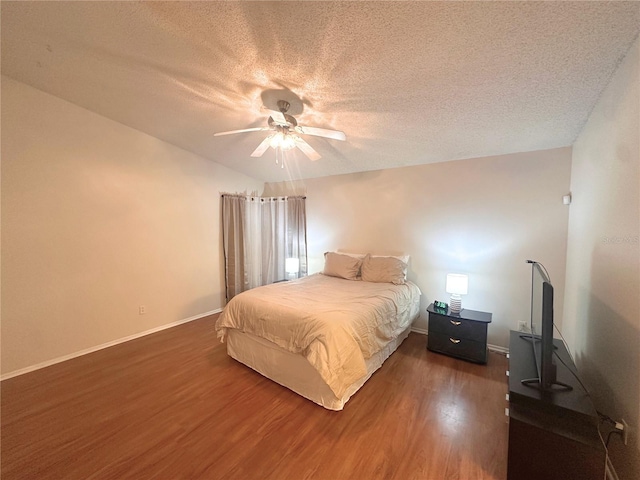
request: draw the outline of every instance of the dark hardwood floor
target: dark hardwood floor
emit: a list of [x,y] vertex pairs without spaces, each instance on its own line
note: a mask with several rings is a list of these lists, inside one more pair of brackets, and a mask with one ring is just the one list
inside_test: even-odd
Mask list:
[[214,328],[215,315],[1,382],[1,479],[170,479],[191,478],[214,479],[506,479],[508,422],[504,414],[507,359],[493,352],[484,367],[426,351],[426,336],[413,333],[339,413],[329,411],[276,384],[229,358],[223,345],[216,340]]

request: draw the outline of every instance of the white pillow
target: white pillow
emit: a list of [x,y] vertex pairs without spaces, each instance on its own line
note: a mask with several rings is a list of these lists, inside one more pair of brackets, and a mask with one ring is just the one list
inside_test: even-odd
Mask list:
[[350,255],[331,252],[327,252],[324,254],[325,258],[325,263],[323,273],[325,275],[352,280],[356,280],[360,273],[360,268],[362,263],[362,259]]
[[361,267],[361,276],[363,281],[379,283],[392,283],[398,285],[405,283],[407,264],[397,257],[391,256],[373,256],[369,255],[364,258]]

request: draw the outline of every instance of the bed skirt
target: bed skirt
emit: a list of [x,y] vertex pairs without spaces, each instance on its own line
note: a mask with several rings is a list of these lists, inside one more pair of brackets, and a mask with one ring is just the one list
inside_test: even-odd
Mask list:
[[342,398],[338,398],[324,381],[320,375],[302,355],[292,353],[283,349],[269,341],[249,333],[244,333],[235,329],[229,329],[227,339],[227,351],[229,356],[251,368],[264,376],[306,398],[330,410],[342,410],[345,404],[364,384],[383,363],[400,345],[407,337],[411,329],[410,325],[397,338],[387,343],[385,347],[365,361],[368,373],[348,387]]

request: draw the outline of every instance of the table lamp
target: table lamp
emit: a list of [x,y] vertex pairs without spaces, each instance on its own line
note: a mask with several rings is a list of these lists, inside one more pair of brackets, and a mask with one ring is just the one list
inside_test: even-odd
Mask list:
[[299,269],[299,265],[300,263],[299,258],[286,258],[285,263],[285,270],[288,275],[293,277],[296,278],[298,277]]
[[451,313],[460,313],[461,309],[461,299],[460,295],[466,295],[468,292],[468,276],[460,274],[447,274],[446,287],[446,292],[451,294],[449,308]]

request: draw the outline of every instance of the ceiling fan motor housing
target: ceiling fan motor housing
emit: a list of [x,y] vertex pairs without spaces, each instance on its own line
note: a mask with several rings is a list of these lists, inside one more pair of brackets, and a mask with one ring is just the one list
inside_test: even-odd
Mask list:
[[284,100],[278,100],[277,103],[277,105],[281,113],[285,114],[289,109],[290,107],[290,103]]

